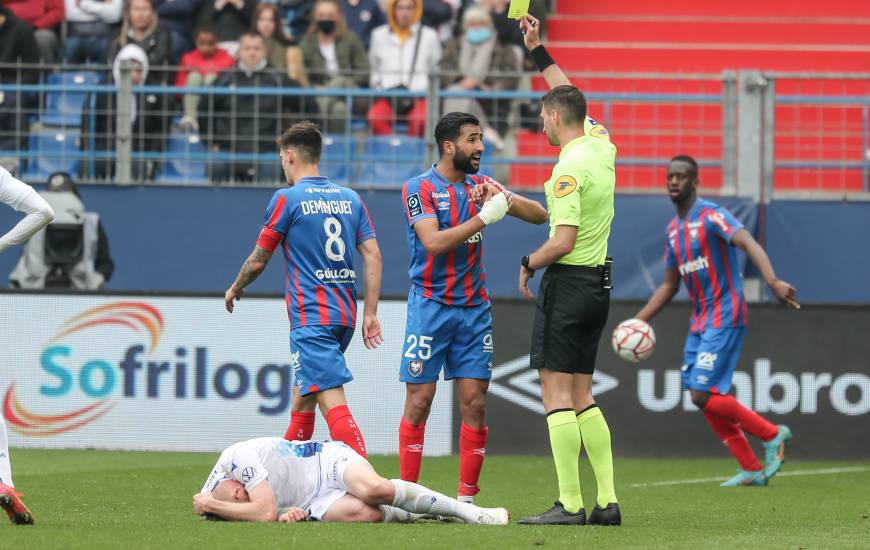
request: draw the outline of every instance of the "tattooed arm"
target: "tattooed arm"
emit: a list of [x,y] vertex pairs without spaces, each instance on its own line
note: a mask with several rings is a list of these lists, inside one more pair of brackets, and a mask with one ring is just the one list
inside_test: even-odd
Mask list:
[[273,253],[257,244],[252,252],[243,265],[236,279],[232,285],[225,293],[225,305],[228,312],[232,313],[234,308],[234,301],[240,300],[246,287],[255,280],[264,271]]

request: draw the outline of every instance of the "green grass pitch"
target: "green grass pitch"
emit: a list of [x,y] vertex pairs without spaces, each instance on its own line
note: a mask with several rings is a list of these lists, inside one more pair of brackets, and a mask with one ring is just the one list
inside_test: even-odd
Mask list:
[[[0,548],[21,549],[64,548],[202,548],[206,549],[305,548],[410,548],[595,548],[867,548],[870,544],[870,462],[860,463],[790,461],[768,488],[721,489],[715,480],[734,472],[731,460],[618,459],[616,463],[617,489],[623,514],[623,527],[528,527],[515,524],[505,527],[484,527],[429,522],[417,525],[349,524],[234,524],[201,521],[192,511],[191,496],[201,486],[218,454],[32,450],[12,449],[15,480],[38,522],[33,528],[0,523]],[[557,496],[554,470],[548,457],[488,456],[485,464],[478,503],[488,506],[507,506],[515,519],[545,510]],[[451,495],[456,488],[458,458],[424,458],[421,483]],[[372,462],[383,476],[397,476],[397,457],[373,457]],[[584,459],[582,467],[584,497],[588,508],[596,494],[591,471]],[[671,485],[678,480],[698,482]]]

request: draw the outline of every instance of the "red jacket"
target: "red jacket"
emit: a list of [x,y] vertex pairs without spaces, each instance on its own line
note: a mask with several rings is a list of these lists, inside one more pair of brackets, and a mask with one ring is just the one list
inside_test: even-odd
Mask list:
[[186,53],[181,57],[179,70],[177,74],[175,85],[180,87],[185,86],[189,72],[193,71],[203,74],[218,74],[234,66],[235,62],[234,58],[225,50],[217,48],[214,55],[210,58],[206,58],[201,55],[199,51],[195,49]]
[[23,20],[36,29],[51,29],[63,22],[65,13],[63,0],[2,0],[2,3],[12,11],[18,18]]

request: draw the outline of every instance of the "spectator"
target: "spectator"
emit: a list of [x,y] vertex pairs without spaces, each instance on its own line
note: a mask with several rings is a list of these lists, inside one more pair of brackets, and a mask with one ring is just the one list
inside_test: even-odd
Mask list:
[[39,289],[52,288],[97,290],[103,287],[113,274],[114,264],[110,253],[108,239],[98,214],[86,211],[77,187],[68,173],[58,172],[49,176],[47,189],[40,194],[56,213],[53,221],[45,228],[33,235],[24,247],[20,259],[10,276],[10,282],[13,288]]
[[[374,89],[385,90],[403,90],[424,91],[428,89],[429,73],[437,67],[442,54],[440,41],[435,31],[420,24],[422,12],[422,0],[390,0],[387,11],[388,24],[373,30],[369,54],[371,70],[370,86]],[[375,101],[368,113],[369,123],[375,135],[393,134],[393,119],[397,115],[407,118],[409,135],[423,136],[425,125],[426,106],[424,99],[400,98],[391,104],[390,99],[382,98]]]
[[[15,67],[16,64],[35,64],[39,62],[37,45],[32,28],[16,16],[8,7],[0,6],[0,64],[13,65],[0,68],[0,84],[35,84],[38,78],[38,70]],[[36,106],[38,99],[37,94],[27,93],[0,92],[0,150],[12,150],[26,147],[28,127],[26,118]]]
[[[216,162],[213,175],[216,180],[247,181],[276,181],[280,179],[281,165],[274,156],[276,150],[275,139],[294,119],[309,118],[316,114],[317,106],[309,96],[278,95],[274,94],[255,95],[238,93],[230,95],[215,95],[213,101],[214,120],[211,145],[213,151],[225,153],[260,154],[269,153],[269,160],[249,159]],[[237,66],[233,69],[222,73],[215,82],[215,87],[242,89],[275,88],[287,89],[299,86],[299,82],[290,79],[282,72],[268,70],[265,42],[261,35],[250,31],[241,35]]]
[[154,6],[156,10],[160,25],[170,31],[172,36],[171,40],[170,65],[178,65],[182,55],[194,48],[192,28],[192,23],[202,1],[203,0],[153,0]]
[[[480,6],[489,10],[496,30],[498,41],[501,45],[509,46],[514,49],[519,60],[527,60],[527,70],[536,70],[536,66],[532,62],[524,45],[523,36],[519,28],[517,20],[508,18],[508,11],[510,0],[481,0]],[[545,33],[546,14],[551,12],[548,0],[531,0],[529,13],[542,14],[539,18],[541,27],[541,34]]]
[[170,31],[158,25],[158,17],[151,0],[129,0],[124,15],[120,31],[110,44],[108,59],[113,60],[123,47],[132,44],[136,45],[143,49],[148,57],[149,67],[147,79],[148,85],[168,81],[168,70],[166,66],[170,64],[171,50],[171,35]]
[[267,59],[270,67],[285,69],[290,78],[298,81],[304,86],[308,86],[309,81],[305,70],[302,51],[295,39],[288,39],[285,35],[279,8],[275,4],[261,3],[256,6],[253,18],[252,30],[265,37],[267,52]]
[[305,34],[310,25],[311,17],[311,10],[314,0],[267,0],[273,3],[277,3],[280,7],[285,25],[284,29],[287,36],[292,39],[297,40]]
[[26,22],[33,28],[40,59],[46,63],[52,64],[57,62],[59,46],[59,40],[56,31],[64,19],[64,9],[63,0],[4,0],[3,3],[20,19]]
[[65,14],[67,25],[67,35],[64,41],[64,57],[69,64],[80,64],[93,62],[104,63],[109,45],[109,39],[122,16],[123,0],[65,0]]
[[349,30],[353,31],[360,39],[368,51],[372,31],[379,26],[387,23],[386,18],[377,0],[340,0],[341,7],[347,23]]
[[[368,84],[370,68],[365,47],[357,36],[347,28],[338,0],[316,0],[313,9],[313,21],[302,43],[305,64],[313,86],[331,88],[353,88],[364,87]],[[324,118],[326,132],[345,132],[347,117],[346,97],[342,96],[317,96],[317,101],[321,114]],[[365,112],[365,101],[354,101],[354,113],[362,116]]]
[[257,0],[205,0],[207,6],[211,2],[211,7],[206,12],[218,35],[219,46],[235,57],[239,47],[239,37],[246,32],[251,26],[252,17]]
[[[520,60],[509,47],[500,47],[490,15],[480,7],[473,6],[463,11],[462,34],[449,40],[445,46],[444,56],[441,61],[441,87],[451,90],[461,90],[494,91],[515,89],[519,80]],[[506,120],[509,102],[468,98],[449,98],[444,101],[443,112],[461,111],[473,114],[480,120],[485,137],[498,151],[505,147],[500,133],[507,130]],[[501,126],[497,129],[490,121],[500,122]]]
[[462,3],[462,0],[422,0],[423,4],[423,12],[421,21],[423,25],[431,27],[436,30],[442,43],[453,36],[458,13]]
[[[158,95],[137,91],[135,87],[146,82],[149,70],[149,63],[147,55],[141,47],[135,44],[126,44],[114,59],[112,72],[115,83],[121,83],[121,64],[125,59],[133,62],[132,83],[134,87],[133,102],[131,106],[132,138],[132,151],[159,152],[163,150],[163,140],[168,131],[168,125],[166,101],[167,95]],[[92,142],[97,153],[102,155],[95,160],[84,160],[82,173],[96,179],[114,178],[116,159],[104,154],[114,152],[117,136],[117,93],[97,93],[94,98],[87,96],[84,102],[85,108],[82,115],[81,134],[82,143]],[[153,160],[134,160],[132,166],[132,178],[136,181],[152,179],[157,167]]]
[[[182,56],[175,84],[178,88],[188,86],[194,87],[211,86],[222,71],[232,68],[235,62],[228,52],[218,47],[217,35],[211,27],[202,27],[195,34],[196,49],[186,53]],[[183,130],[197,132],[199,128],[198,121],[198,108],[200,101],[200,94],[185,94],[183,102],[184,108],[184,115],[180,122],[180,126]]]

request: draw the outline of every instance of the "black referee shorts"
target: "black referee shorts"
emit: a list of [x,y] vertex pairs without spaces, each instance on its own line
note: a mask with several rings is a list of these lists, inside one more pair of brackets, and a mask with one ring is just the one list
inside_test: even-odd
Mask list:
[[599,341],[607,321],[610,301],[610,290],[603,288],[601,270],[592,267],[551,264],[543,276],[536,302],[536,311],[532,335],[530,367],[534,369],[544,369],[572,374],[593,374]]

